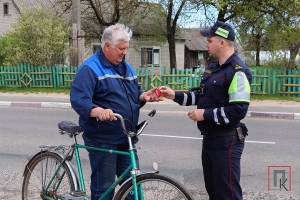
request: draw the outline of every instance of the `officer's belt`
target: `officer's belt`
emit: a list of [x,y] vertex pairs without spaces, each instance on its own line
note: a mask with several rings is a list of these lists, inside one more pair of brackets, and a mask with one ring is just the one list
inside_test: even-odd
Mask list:
[[232,136],[236,136],[237,134],[236,129],[225,133],[215,134],[213,134],[203,135],[203,138],[215,138],[219,137]]

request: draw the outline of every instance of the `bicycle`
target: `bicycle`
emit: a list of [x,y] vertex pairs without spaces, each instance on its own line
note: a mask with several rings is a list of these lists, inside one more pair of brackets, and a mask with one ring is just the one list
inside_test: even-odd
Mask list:
[[[128,152],[99,148],[78,144],[76,136],[83,133],[82,129],[75,123],[68,121],[63,121],[58,124],[60,134],[66,134],[74,140],[71,146],[64,145],[56,146],[46,145],[38,146],[42,149],[30,159],[25,168],[23,176],[22,197],[23,200],[45,199],[54,200],[71,200],[88,199],[86,192],[80,158],[79,149],[90,149],[98,151],[116,154],[120,154],[130,156],[132,164],[124,172],[98,200],[105,199],[106,196],[115,189],[128,173],[131,173],[131,177],[124,182],[114,194],[114,200],[124,200],[133,198],[135,200],[165,200],[170,199],[191,200],[193,199],[188,190],[183,185],[172,178],[159,173],[155,167],[153,172],[141,172],[137,167],[132,141],[137,141],[139,136],[148,124],[147,118],[136,127],[134,131],[126,131],[125,124],[123,117],[115,112],[115,116],[120,120],[123,132],[128,136],[129,148]],[[71,161],[75,155],[77,167],[77,174],[71,162]],[[153,110],[147,115],[153,117],[157,111]]]

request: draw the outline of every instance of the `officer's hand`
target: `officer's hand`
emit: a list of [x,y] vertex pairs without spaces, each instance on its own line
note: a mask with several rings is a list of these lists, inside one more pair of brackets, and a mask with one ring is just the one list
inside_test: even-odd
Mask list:
[[97,120],[103,121],[107,121],[108,120],[113,121],[117,120],[117,119],[114,114],[112,110],[110,109],[99,109],[96,115]]
[[166,86],[163,86],[159,87],[160,92],[161,90],[162,96],[163,96],[169,99],[174,100],[175,96],[175,92],[170,88]]
[[189,118],[193,120],[194,121],[203,121],[204,119],[204,113],[205,109],[195,109],[197,110],[189,111],[188,114]]

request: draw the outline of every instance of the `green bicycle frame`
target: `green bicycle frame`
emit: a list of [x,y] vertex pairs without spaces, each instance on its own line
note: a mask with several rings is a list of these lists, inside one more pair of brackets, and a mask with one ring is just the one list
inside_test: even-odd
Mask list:
[[[112,192],[117,185],[124,179],[126,175],[132,171],[132,170],[137,169],[137,163],[136,165],[135,155],[133,149],[131,144],[130,146],[129,152],[127,152],[115,150],[100,148],[88,146],[80,144],[77,144],[76,139],[75,140],[74,148],[74,152],[76,159],[76,161],[80,183],[80,188],[84,191],[85,191],[85,187],[80,157],[79,153],[79,149],[83,149],[92,150],[96,151],[109,153],[122,155],[129,156],[130,156],[132,164],[124,171],[121,175],[108,189],[98,200],[102,200],[106,198],[110,192]],[[138,200],[138,192],[136,178],[136,173],[131,173],[132,181],[133,185],[134,199]],[[131,138],[129,138],[130,142],[130,145],[131,143]]]
[[[130,148],[129,152],[107,149],[102,148],[92,147],[80,144],[77,144],[76,139],[73,140],[75,140],[74,147],[74,152],[76,159],[77,168],[78,170],[79,182],[81,190],[86,191],[82,169],[80,157],[79,153],[79,149],[87,149],[102,152],[130,156],[132,164],[124,171],[121,175],[108,189],[98,200],[102,200],[106,198],[110,192],[112,192],[117,185],[124,179],[126,175],[132,171],[133,169],[137,169],[137,167],[134,153],[133,148]],[[136,175],[137,174],[133,173],[131,175],[132,179],[134,196],[135,199],[138,200],[138,192],[136,180]],[[64,162],[65,162],[65,158],[58,166],[55,172],[45,189],[47,191],[51,185],[56,176]],[[45,200],[46,199],[52,200],[51,199],[44,196]],[[61,179],[61,181],[65,174],[63,174]],[[60,183],[57,185],[57,189],[59,187]],[[69,151],[68,155],[72,151]],[[140,191],[142,191],[141,189],[140,187]]]

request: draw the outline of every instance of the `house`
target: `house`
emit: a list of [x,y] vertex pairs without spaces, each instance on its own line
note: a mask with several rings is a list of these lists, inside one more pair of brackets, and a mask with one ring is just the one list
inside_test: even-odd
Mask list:
[[[169,45],[165,36],[167,35],[166,30],[166,13],[161,4],[155,3],[142,3],[133,11],[134,13],[132,19],[126,19],[127,16],[121,17],[120,22],[130,27],[133,33],[133,36],[130,43],[130,46],[125,57],[126,61],[132,64],[133,67],[150,67],[152,66],[157,67],[161,66],[166,67],[170,67]],[[184,69],[184,41],[179,35],[175,41],[176,49],[176,60],[178,69]],[[93,42],[93,51],[100,49],[100,43],[99,39]]]
[[[185,59],[184,68],[194,68],[192,69],[201,68],[206,68],[209,64],[215,60],[214,58],[210,57],[209,56],[208,51],[206,46],[207,40],[208,39],[200,35],[200,32],[201,28],[191,28],[189,29],[183,29],[181,34],[184,36],[182,36],[185,40]],[[241,52],[242,48],[237,39],[235,42],[235,50],[237,53]]]
[[[165,41],[164,43],[160,43],[153,41],[149,38],[141,37],[141,32],[137,29],[137,25],[132,23],[135,21],[133,20],[128,23],[132,28],[133,32],[133,36],[130,47],[126,56],[126,60],[132,64],[132,66],[137,67],[142,66],[142,57],[146,62],[146,66],[164,66],[169,67],[169,54],[168,43]],[[55,1],[51,0],[41,0],[37,1],[29,0],[0,0],[0,15],[3,19],[0,20],[0,36],[3,35],[7,31],[13,29],[12,24],[17,21],[18,16],[20,15],[22,11],[31,8],[49,8],[55,7]],[[178,68],[184,68],[184,41],[180,39],[176,41],[177,64]],[[87,58],[98,49],[100,48],[100,41],[97,37],[92,43],[86,44],[85,51],[84,55],[85,59]],[[162,28],[166,26],[164,25],[159,27]]]
[[184,64],[184,68],[205,68],[211,61],[207,50],[206,43],[207,43],[206,38],[202,37],[200,34],[200,28],[191,28],[189,29],[184,29],[182,30],[182,34],[185,40],[185,54],[184,56],[185,60]]
[[12,29],[12,23],[16,21],[20,13],[20,11],[13,0],[0,0],[0,19],[1,17],[0,24],[0,36],[4,35],[5,32]]
[[40,8],[51,7],[52,5],[51,0],[40,0],[36,1],[30,0],[0,0],[0,19],[1,17],[0,24],[0,36],[4,35],[8,30],[12,30],[13,29],[12,24],[16,22],[22,10],[25,10],[29,8]]
[[[152,40],[150,36],[154,33],[158,35],[166,35],[166,28],[164,17],[159,16],[156,20],[155,27],[151,27],[152,30],[149,30],[147,19],[143,20],[139,20],[139,24],[135,19],[128,20],[122,19],[124,24],[128,25],[133,30],[133,37],[125,59],[135,68],[142,67],[148,67],[152,66],[157,67],[161,66],[170,67],[169,46],[167,40],[161,41]],[[206,46],[206,38],[203,38],[199,33],[200,29],[194,28],[196,29],[184,29],[177,35],[175,43],[176,47],[176,61],[178,69],[191,68],[205,68],[213,59],[209,57]],[[12,29],[12,23],[16,21],[21,12],[29,8],[55,8],[55,0],[0,0],[0,17],[4,19],[0,19],[0,36],[2,35],[7,31]],[[98,37],[87,44],[85,46],[84,60],[87,58],[100,48],[101,45]],[[150,4],[141,4],[139,8],[134,11],[138,13],[134,16],[143,16],[137,12],[139,11],[143,11],[143,6],[149,6]],[[151,4],[151,6],[156,8],[162,10],[161,4]],[[147,16],[152,15],[150,10]],[[145,34],[145,32],[150,31],[150,34]],[[142,27],[147,27],[146,29]]]
[[[154,41],[148,40],[146,38],[140,37],[140,35],[133,31],[133,36],[130,47],[126,56],[126,60],[134,66],[145,67],[149,67],[153,65],[155,67],[163,66],[169,68],[170,66],[169,46],[167,41],[162,43]],[[176,50],[176,60],[178,69],[184,69],[184,51],[185,47],[184,40],[179,39],[175,40]],[[146,60],[146,66],[143,64],[143,60]]]

